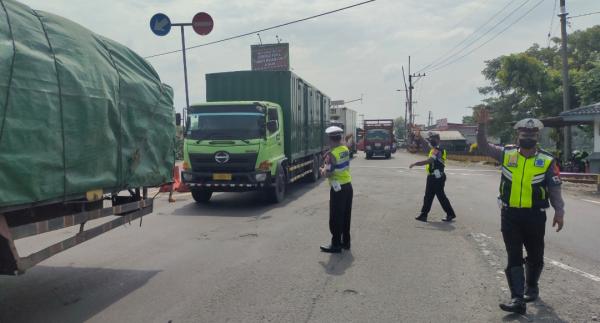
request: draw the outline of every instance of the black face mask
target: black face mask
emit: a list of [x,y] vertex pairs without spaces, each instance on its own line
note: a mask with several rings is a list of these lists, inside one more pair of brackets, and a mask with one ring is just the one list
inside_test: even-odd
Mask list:
[[528,138],[526,139],[519,139],[519,146],[526,149],[530,149],[535,147],[537,143],[537,140]]

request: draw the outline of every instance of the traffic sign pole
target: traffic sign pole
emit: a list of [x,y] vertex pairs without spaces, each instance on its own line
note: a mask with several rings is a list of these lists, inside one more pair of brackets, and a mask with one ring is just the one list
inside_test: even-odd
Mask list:
[[192,23],[171,23],[170,19],[166,15],[159,13],[153,16],[150,21],[150,29],[158,36],[164,36],[168,34],[172,26],[179,26],[181,31],[183,61],[185,86],[186,106],[183,112],[183,116],[184,122],[187,122],[187,112],[190,106],[189,99],[189,91],[187,71],[187,63],[185,39],[185,32],[184,27],[188,26],[192,26],[195,32],[200,35],[207,35],[212,31],[214,24],[211,16],[207,13],[201,12],[194,16]]
[[189,91],[188,86],[187,67],[186,50],[184,25],[181,25],[181,29],[182,47],[183,59],[184,73],[185,85],[186,103],[186,107],[183,112],[184,122],[187,122],[187,117],[186,119],[187,112],[189,109]]

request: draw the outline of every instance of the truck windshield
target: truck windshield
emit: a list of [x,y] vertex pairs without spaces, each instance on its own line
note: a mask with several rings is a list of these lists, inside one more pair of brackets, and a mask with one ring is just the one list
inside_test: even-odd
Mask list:
[[379,140],[384,141],[389,139],[390,137],[389,131],[382,129],[371,129],[373,130],[368,130],[366,136],[366,140]]
[[188,139],[203,140],[221,140],[226,139],[239,140],[256,139],[264,136],[265,122],[265,114],[256,107],[233,107],[229,109],[226,107],[211,108],[206,107],[205,111],[195,111],[191,112],[187,132]]

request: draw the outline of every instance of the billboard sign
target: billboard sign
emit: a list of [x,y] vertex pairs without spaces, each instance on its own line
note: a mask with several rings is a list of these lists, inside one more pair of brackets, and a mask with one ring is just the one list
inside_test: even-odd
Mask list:
[[289,47],[289,43],[280,43],[278,44],[252,45],[251,48],[251,68],[255,71],[288,71],[290,68]]

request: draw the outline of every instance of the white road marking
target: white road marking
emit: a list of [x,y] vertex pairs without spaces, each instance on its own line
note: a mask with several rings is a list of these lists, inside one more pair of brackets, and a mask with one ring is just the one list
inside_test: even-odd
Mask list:
[[[562,269],[576,274],[596,282],[600,282],[600,277],[594,275],[583,271],[560,262],[546,257],[544,257],[545,261],[550,264],[557,267]],[[484,256],[490,256],[490,250],[486,249],[487,245],[481,238],[485,238],[489,240],[493,238],[483,233],[472,233],[472,235],[478,243],[480,247],[480,249]],[[491,263],[489,259],[487,260]]]
[[581,199],[584,201],[596,204],[600,204],[600,201],[589,200],[587,199]]
[[590,274],[573,267],[567,265],[562,263],[545,257],[545,260],[553,265],[565,270],[575,273],[581,276],[597,282],[600,282],[600,277]]

